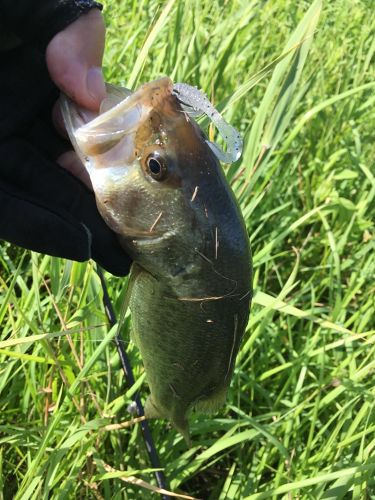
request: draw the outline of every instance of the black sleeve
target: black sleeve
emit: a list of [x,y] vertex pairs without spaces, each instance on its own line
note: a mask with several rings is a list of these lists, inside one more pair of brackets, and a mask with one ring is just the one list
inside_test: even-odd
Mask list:
[[97,211],[94,195],[78,180],[49,160],[32,144],[21,138],[10,138],[0,142],[0,238],[25,248],[51,255],[82,261],[92,258],[112,274],[120,276],[127,274],[131,263],[130,259],[122,249],[115,234],[111,231]]
[[93,8],[97,8],[101,9],[101,5],[93,0],[0,0],[0,24],[24,41],[33,42],[44,48],[52,38],[56,34],[74,21],[81,15]]
[[51,255],[82,261],[91,258],[113,274],[123,276],[129,271],[130,259],[122,249],[115,234],[107,226],[97,210],[94,195],[78,180],[56,164],[55,159],[63,152],[71,148],[70,144],[59,136],[51,122],[51,109],[59,94],[48,73],[44,55],[35,45],[25,43],[1,53],[0,79],[0,238],[23,247]]

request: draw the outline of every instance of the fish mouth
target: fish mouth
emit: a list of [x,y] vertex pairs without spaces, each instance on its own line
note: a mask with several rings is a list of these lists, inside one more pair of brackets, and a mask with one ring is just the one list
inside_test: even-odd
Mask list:
[[[71,103],[65,104],[65,108],[73,108],[72,112],[66,111],[66,122],[70,122],[70,137],[86,167],[91,162],[94,170],[108,167],[108,165],[129,164],[140,158],[140,152],[157,140],[162,144],[166,135],[165,124],[161,127],[161,121],[168,122],[168,117],[176,118],[179,114],[179,105],[176,97],[173,93],[173,81],[168,77],[164,77],[158,80],[144,84],[135,93],[125,94],[122,100],[111,86],[107,85],[107,98],[103,100],[102,106],[105,111],[87,121],[88,116],[76,109]],[[106,100],[112,106],[108,110]]]
[[158,80],[144,84],[138,90],[110,109],[99,115],[95,118],[76,129],[75,134],[79,142],[87,142],[88,139],[101,137],[108,140],[108,134],[111,134],[113,140],[124,135],[135,132],[139,125],[152,109],[164,107],[166,102],[173,94],[173,81],[168,77],[164,77]]

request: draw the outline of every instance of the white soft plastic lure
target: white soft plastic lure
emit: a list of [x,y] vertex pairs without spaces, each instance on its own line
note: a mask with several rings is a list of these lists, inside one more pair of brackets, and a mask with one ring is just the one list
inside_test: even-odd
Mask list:
[[243,144],[241,137],[237,130],[226,122],[220,113],[214,107],[205,94],[204,94],[196,88],[184,83],[178,83],[173,86],[174,93],[183,106],[185,111],[193,116],[198,116],[204,114],[211,120],[218,130],[227,146],[227,150],[225,153],[216,143],[206,140],[206,142],[219,160],[225,163],[232,163],[238,160],[241,156]]

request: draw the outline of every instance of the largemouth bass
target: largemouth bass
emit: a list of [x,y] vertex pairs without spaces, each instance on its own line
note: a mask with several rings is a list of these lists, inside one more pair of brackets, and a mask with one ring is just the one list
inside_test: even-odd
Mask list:
[[[251,298],[251,259],[248,236],[241,213],[218,160],[221,156],[226,162],[232,154],[234,160],[240,155],[240,141],[233,128],[226,124],[204,96],[195,89],[183,84],[174,86],[168,77],[141,86],[135,93],[108,85],[108,98],[103,102],[99,116],[94,118],[65,98],[62,105],[65,121],[74,147],[89,172],[100,213],[108,224],[117,234],[122,246],[134,261],[131,272],[129,294],[133,338],[141,353],[150,390],[145,406],[145,417],[167,418],[189,442],[187,415],[193,409],[205,412],[215,412],[225,401],[241,339],[247,324]],[[226,153],[210,142],[191,116],[204,110],[223,134],[233,136]]]

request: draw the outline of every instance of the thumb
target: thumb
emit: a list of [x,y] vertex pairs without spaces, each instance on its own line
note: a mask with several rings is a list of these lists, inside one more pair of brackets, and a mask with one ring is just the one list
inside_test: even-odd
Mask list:
[[75,101],[78,105],[96,111],[105,95],[105,87],[101,69],[105,38],[105,26],[100,10],[94,9],[84,14],[54,37],[47,46],[46,55],[47,65],[51,78],[58,87]]

